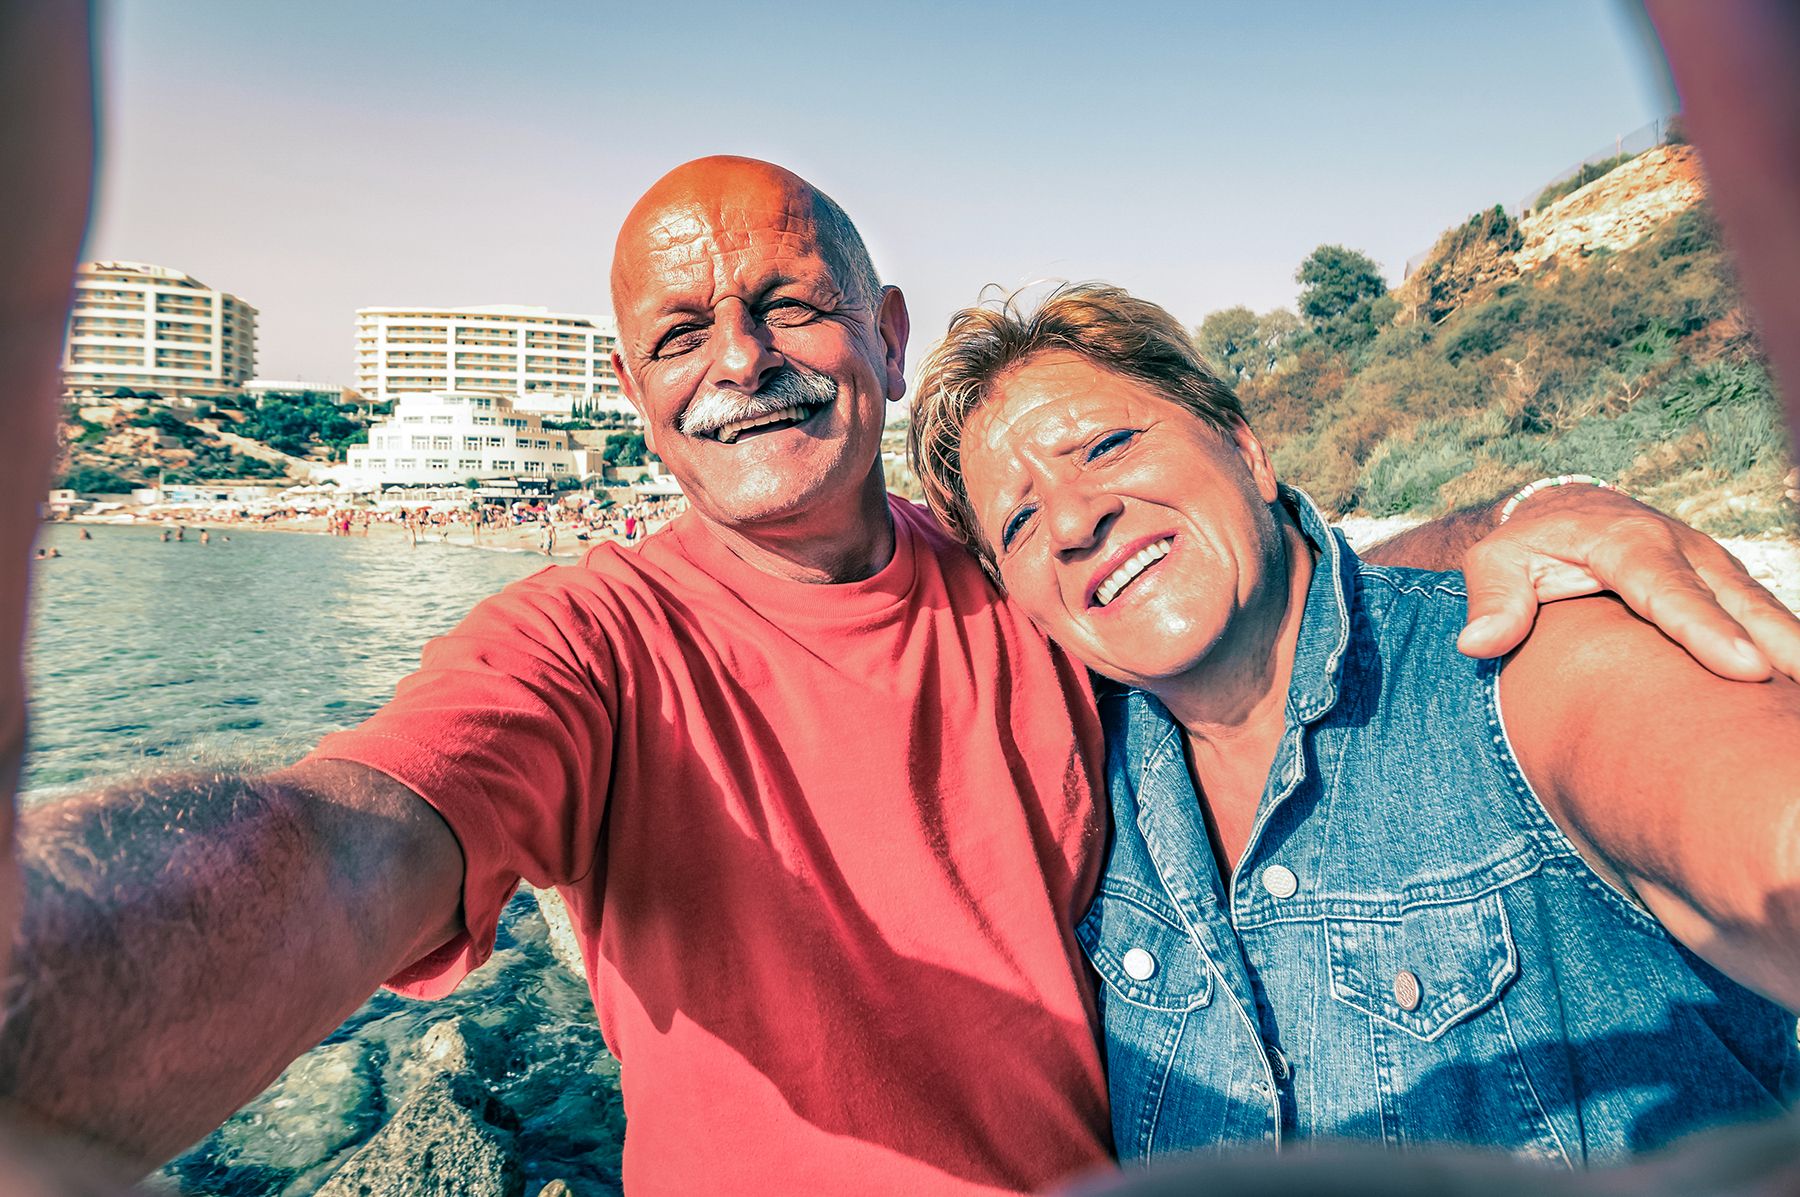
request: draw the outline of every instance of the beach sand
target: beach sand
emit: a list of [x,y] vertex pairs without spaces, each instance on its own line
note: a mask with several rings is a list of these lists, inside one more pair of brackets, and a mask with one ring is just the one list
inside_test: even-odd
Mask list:
[[[222,520],[174,518],[138,518],[128,523],[113,518],[77,516],[70,523],[136,527],[154,530],[182,526],[191,540],[203,528],[215,537],[273,531],[319,535],[331,535],[325,516],[305,516],[268,520]],[[421,543],[442,543],[491,551],[542,553],[542,525],[532,524],[482,529],[477,536],[467,524],[453,524],[444,529],[431,528],[418,536]],[[623,537],[593,530],[586,541],[578,540],[568,525],[558,525],[553,558],[576,559],[604,540],[625,543]],[[353,529],[349,538],[387,544],[408,545],[412,541],[404,524],[380,522]],[[665,521],[650,520],[644,524],[650,532],[659,529]]]

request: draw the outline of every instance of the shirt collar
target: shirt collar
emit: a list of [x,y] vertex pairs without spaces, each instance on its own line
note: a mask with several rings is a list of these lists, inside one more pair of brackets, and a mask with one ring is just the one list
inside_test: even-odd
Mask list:
[[1281,499],[1296,518],[1301,531],[1317,552],[1297,641],[1288,698],[1289,717],[1298,722],[1312,722],[1328,712],[1338,699],[1343,664],[1350,638],[1350,593],[1356,558],[1338,532],[1328,526],[1312,499],[1294,487],[1280,486]]

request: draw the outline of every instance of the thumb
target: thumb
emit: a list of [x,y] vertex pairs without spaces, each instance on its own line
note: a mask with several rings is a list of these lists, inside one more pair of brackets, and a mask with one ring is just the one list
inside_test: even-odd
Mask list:
[[1469,619],[1456,644],[1463,654],[1481,659],[1500,656],[1519,646],[1531,631],[1539,602],[1528,561],[1530,554],[1503,546],[1480,545],[1469,553],[1465,570]]

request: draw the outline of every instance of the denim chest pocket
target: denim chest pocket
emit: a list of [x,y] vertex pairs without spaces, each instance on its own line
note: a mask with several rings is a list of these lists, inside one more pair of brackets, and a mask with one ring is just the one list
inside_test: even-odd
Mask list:
[[1149,1010],[1176,1013],[1192,1011],[1208,1004],[1211,998],[1211,970],[1206,956],[1179,921],[1129,893],[1104,888],[1077,929],[1078,940],[1109,991],[1130,1004]]
[[1499,893],[1492,893],[1474,900],[1408,907],[1395,919],[1326,919],[1325,934],[1333,998],[1429,1043],[1491,1005],[1518,973],[1518,956]]

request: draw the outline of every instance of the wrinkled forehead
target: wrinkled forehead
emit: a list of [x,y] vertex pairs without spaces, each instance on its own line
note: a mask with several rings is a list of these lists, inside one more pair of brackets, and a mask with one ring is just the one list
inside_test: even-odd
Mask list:
[[621,236],[615,269],[622,286],[619,317],[649,318],[670,309],[707,309],[727,295],[761,290],[781,282],[804,282],[838,288],[830,246],[808,195],[790,193],[691,199],[666,206]]

